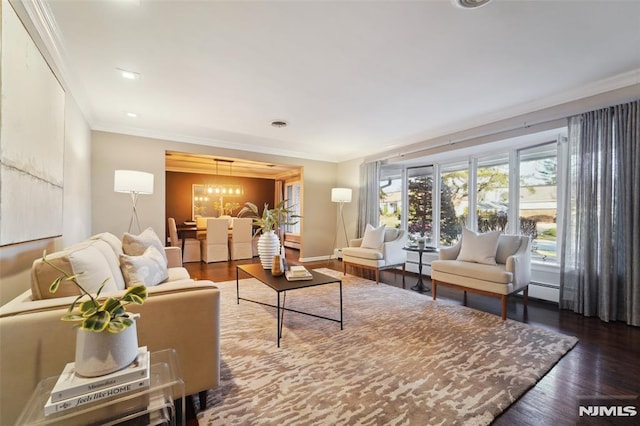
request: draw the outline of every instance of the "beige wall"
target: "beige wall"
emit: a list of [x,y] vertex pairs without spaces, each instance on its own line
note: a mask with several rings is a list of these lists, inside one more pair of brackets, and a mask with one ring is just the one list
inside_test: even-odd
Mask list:
[[[63,232],[62,237],[42,240],[0,247],[0,304],[4,304],[26,290],[30,289],[30,269],[34,260],[42,256],[43,250],[52,252],[80,241],[91,235],[91,207],[90,203],[91,185],[91,163],[90,159],[91,149],[91,136],[89,128],[74,99],[68,93],[65,97],[65,126],[64,171],[63,226]],[[39,208],[37,199],[33,199],[33,208]]]
[[138,213],[142,229],[151,226],[159,234],[160,238],[165,238],[165,151],[170,150],[292,165],[302,166],[303,196],[303,218],[301,222],[301,235],[303,243],[300,255],[302,262],[330,256],[335,230],[336,205],[330,201],[330,189],[336,185],[337,165],[329,162],[308,160],[192,144],[98,131],[93,131],[92,176],[93,233],[108,231],[120,237],[128,229],[131,201],[129,196],[113,192],[113,177],[115,169],[132,169],[153,173],[155,178],[153,195],[141,195],[138,202]]
[[[356,238],[357,234],[356,230],[357,226],[358,206],[360,183],[360,176],[359,178],[360,167],[363,161],[360,159],[339,163],[337,169],[337,175],[338,177],[336,186],[350,188],[352,189],[352,199],[351,203],[346,203],[343,208],[343,213],[348,239]],[[339,248],[347,246],[349,242],[345,242],[344,232],[340,223],[340,219],[338,219],[339,228],[336,247]]]

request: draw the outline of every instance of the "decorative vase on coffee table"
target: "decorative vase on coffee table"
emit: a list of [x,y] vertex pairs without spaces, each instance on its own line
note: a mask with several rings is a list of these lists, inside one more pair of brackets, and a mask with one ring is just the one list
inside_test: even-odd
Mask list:
[[280,245],[279,239],[273,230],[269,230],[271,231],[263,232],[258,241],[258,252],[261,263],[264,269],[271,269],[273,264],[273,259],[275,254],[278,254]]
[[109,374],[124,368],[132,363],[136,358],[138,351],[138,342],[136,324],[137,315],[133,316],[135,322],[131,326],[118,333],[111,333],[107,331],[97,332],[85,330],[81,328],[77,328],[75,360],[75,369],[77,374],[87,377],[95,377]]

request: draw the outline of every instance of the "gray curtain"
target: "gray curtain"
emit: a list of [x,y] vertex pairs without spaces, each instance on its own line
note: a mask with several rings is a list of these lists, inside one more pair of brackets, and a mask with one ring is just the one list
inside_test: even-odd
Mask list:
[[360,168],[360,184],[358,206],[358,212],[357,233],[356,237],[361,237],[364,233],[365,228],[367,224],[371,224],[377,227],[379,220],[379,186],[380,162],[372,162],[370,163],[363,163]]
[[565,173],[567,203],[564,210],[560,286],[560,307],[588,316],[597,316],[604,321],[623,321],[631,325],[640,326],[640,100],[583,114],[570,119],[568,155],[568,166]]

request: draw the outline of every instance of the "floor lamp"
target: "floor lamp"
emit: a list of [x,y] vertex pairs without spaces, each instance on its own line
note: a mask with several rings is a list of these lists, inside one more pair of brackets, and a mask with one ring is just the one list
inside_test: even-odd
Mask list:
[[134,223],[138,233],[141,231],[136,208],[138,196],[141,194],[153,194],[154,176],[153,174],[145,172],[129,170],[115,170],[114,179],[114,191],[120,193],[130,193],[132,201],[131,215],[128,232],[131,233],[134,228]]
[[[346,230],[346,226],[343,215],[343,209],[344,203],[349,203],[352,199],[352,188],[332,188],[331,193],[331,201],[334,202],[339,203],[340,220],[342,221],[343,230],[345,238],[345,244],[349,245],[348,244],[349,240],[348,239]],[[334,249],[336,244],[338,231],[336,231],[336,237],[334,240]]]

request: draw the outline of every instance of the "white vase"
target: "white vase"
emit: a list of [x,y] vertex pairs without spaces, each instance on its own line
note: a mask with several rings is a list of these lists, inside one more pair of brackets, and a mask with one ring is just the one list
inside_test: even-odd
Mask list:
[[82,376],[91,377],[106,375],[124,368],[131,364],[136,358],[138,351],[138,342],[136,324],[137,315],[132,317],[134,318],[134,324],[119,333],[111,333],[107,331],[97,332],[89,331],[79,328],[77,330],[75,360],[75,367],[76,373]]
[[261,234],[258,243],[258,252],[260,259],[262,265],[264,269],[272,269],[274,255],[279,252],[280,243],[278,237],[273,230]]

